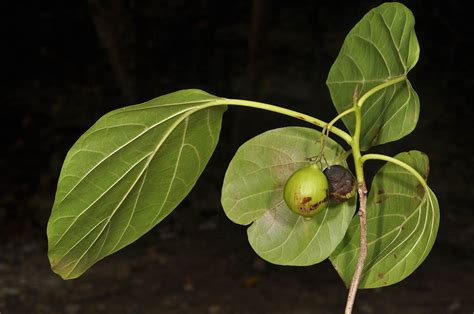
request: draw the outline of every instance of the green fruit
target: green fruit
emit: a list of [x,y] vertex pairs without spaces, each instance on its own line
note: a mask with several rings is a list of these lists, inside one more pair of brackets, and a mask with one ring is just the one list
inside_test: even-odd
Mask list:
[[338,203],[343,202],[353,197],[356,193],[356,181],[353,175],[346,169],[342,166],[338,165],[333,165],[326,168],[323,172],[327,179],[329,183],[329,191],[330,199]]
[[287,181],[284,188],[284,199],[288,207],[295,213],[304,217],[311,217],[327,208],[328,202],[328,182],[326,177],[320,169],[316,165],[312,165],[300,169],[294,172]]

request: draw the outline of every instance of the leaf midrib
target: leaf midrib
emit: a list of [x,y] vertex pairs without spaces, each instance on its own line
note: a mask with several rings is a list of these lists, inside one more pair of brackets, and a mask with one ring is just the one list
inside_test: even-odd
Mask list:
[[[184,112],[181,117],[177,119],[152,152],[148,154],[128,170],[93,202],[80,213],[75,218],[61,236],[51,248],[53,249],[62,241],[64,237],[77,220],[80,217],[92,206],[106,194],[110,191],[111,188],[117,184],[137,165],[141,163],[144,159],[148,158],[142,170],[127,192],[124,197],[111,214],[106,225],[109,223],[118,208],[126,198],[134,187],[136,183],[147,169],[151,161],[161,146],[167,139],[171,133],[175,130],[180,123],[194,113],[198,111],[206,108],[206,106],[198,106],[178,113],[167,119],[164,119],[154,125],[131,140],[126,144],[121,146],[121,148],[129,144],[134,140],[145,133],[150,129],[170,119],[175,117]],[[88,235],[87,234],[82,238],[62,256],[60,260],[58,260],[56,264],[60,262],[68,253]],[[104,227],[88,249],[87,249],[83,255],[89,251],[92,246],[102,233],[105,227]],[[110,155],[114,154],[117,150]],[[87,176],[86,174],[83,178]],[[96,225],[93,229],[95,229]]]
[[[190,110],[189,108],[188,108],[165,118],[154,124],[149,127],[125,143],[120,146],[105,157],[101,160],[95,165],[86,173],[79,180],[66,194],[59,202],[58,200],[58,207],[67,198],[88,175],[104,162],[116,153],[120,151],[127,146],[151,130],[165,122],[174,118]],[[77,153],[83,150],[82,149],[78,149]],[[194,108],[200,108],[198,107],[191,107]]]

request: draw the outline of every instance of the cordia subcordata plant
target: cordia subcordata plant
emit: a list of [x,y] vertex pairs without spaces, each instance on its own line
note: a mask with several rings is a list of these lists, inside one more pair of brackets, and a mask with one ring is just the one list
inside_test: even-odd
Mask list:
[[[143,103],[118,109],[104,115],[79,138],[65,157],[47,230],[50,263],[53,271],[65,279],[77,278],[98,261],[132,243],[159,223],[174,210],[192,189],[208,162],[218,142],[223,114],[229,106],[251,107],[278,113],[306,121],[310,127],[287,126],[262,133],[243,144],[230,162],[223,182],[221,203],[227,217],[235,223],[247,226],[249,244],[262,259],[278,265],[307,266],[316,264],[328,258],[349,290],[345,312],[351,314],[357,290],[381,287],[394,284],[406,278],[424,261],[433,246],[439,226],[439,206],[435,195],[427,184],[429,167],[427,156],[419,151],[402,152],[393,157],[367,152],[374,146],[398,140],[415,129],[419,114],[419,99],[408,78],[408,74],[418,61],[419,47],[414,28],[414,17],[410,10],[400,3],[385,3],[369,11],[348,34],[327,78],[327,85],[338,115],[329,122],[290,109],[253,101],[222,98],[197,89],[180,90]],[[387,162],[375,175],[368,191],[363,166],[373,159]],[[339,120],[343,121],[346,131],[333,125]],[[348,161],[352,161],[353,175],[348,166]]]

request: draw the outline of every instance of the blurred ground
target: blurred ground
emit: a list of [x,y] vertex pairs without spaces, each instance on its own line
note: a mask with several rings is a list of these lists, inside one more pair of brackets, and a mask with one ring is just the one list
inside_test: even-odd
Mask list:
[[[136,243],[99,263],[78,280],[63,281],[49,270],[45,231],[63,158],[78,136],[107,111],[183,88],[198,87],[220,96],[259,100],[289,107],[328,120],[334,113],[324,81],[346,33],[361,16],[381,1],[345,2],[341,0],[320,3],[306,2],[235,1],[231,4],[212,0],[192,1],[90,1],[39,5],[39,26],[30,21],[31,9],[21,2],[5,1],[2,6],[8,26],[2,30],[7,46],[0,102],[2,106],[2,141],[0,197],[0,313],[211,313],[341,313],[347,292],[329,262],[306,268],[293,268],[270,265],[258,259],[247,243],[245,229],[229,222],[220,208],[220,187],[227,164],[240,143],[265,130],[290,124],[303,125],[290,119],[253,110],[233,109],[226,112],[220,143],[204,174],[191,194],[163,223]],[[469,93],[473,87],[473,64],[468,48],[473,33],[467,11],[460,2],[420,1],[405,1],[414,12],[421,49],[420,61],[410,77],[421,99],[421,116],[416,130],[402,141],[374,149],[389,154],[414,149],[424,151],[430,158],[430,185],[438,196],[442,215],[437,242],[424,264],[409,278],[395,286],[359,292],[355,313],[471,313],[474,309],[472,290],[474,282],[474,212],[472,208],[474,189],[470,183],[474,163],[472,129],[473,111]],[[39,44],[39,59],[31,58],[31,42]],[[23,21],[24,31],[14,32],[8,30],[19,28],[18,21]]]
[[[257,257],[248,245],[244,229],[229,222],[223,214],[216,214],[204,222],[191,224],[177,230],[172,224],[180,221],[169,220],[135,244],[97,264],[80,279],[64,282],[49,269],[44,243],[39,246],[34,243],[2,247],[2,262],[0,266],[0,307],[3,313],[40,313],[57,314],[92,313],[155,313],[178,314],[185,313],[208,314],[267,313],[286,314],[343,313],[346,289],[329,262],[305,268],[275,266],[267,263]],[[409,314],[430,313],[436,314],[459,313],[470,313],[474,307],[472,288],[474,269],[471,256],[466,256],[465,247],[459,246],[457,236],[448,239],[444,236],[439,240],[423,265],[411,276],[399,284],[381,289],[359,291],[355,313],[405,313]],[[470,226],[445,223],[443,228],[459,230]]]

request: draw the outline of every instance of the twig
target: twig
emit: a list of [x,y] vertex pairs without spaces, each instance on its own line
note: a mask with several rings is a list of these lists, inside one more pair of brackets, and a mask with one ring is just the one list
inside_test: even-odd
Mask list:
[[358,259],[355,271],[352,280],[349,291],[345,310],[345,314],[351,314],[353,307],[362,272],[367,254],[367,222],[366,215],[367,193],[367,189],[364,181],[358,184],[359,204],[359,209],[358,213],[360,222],[360,246]]

